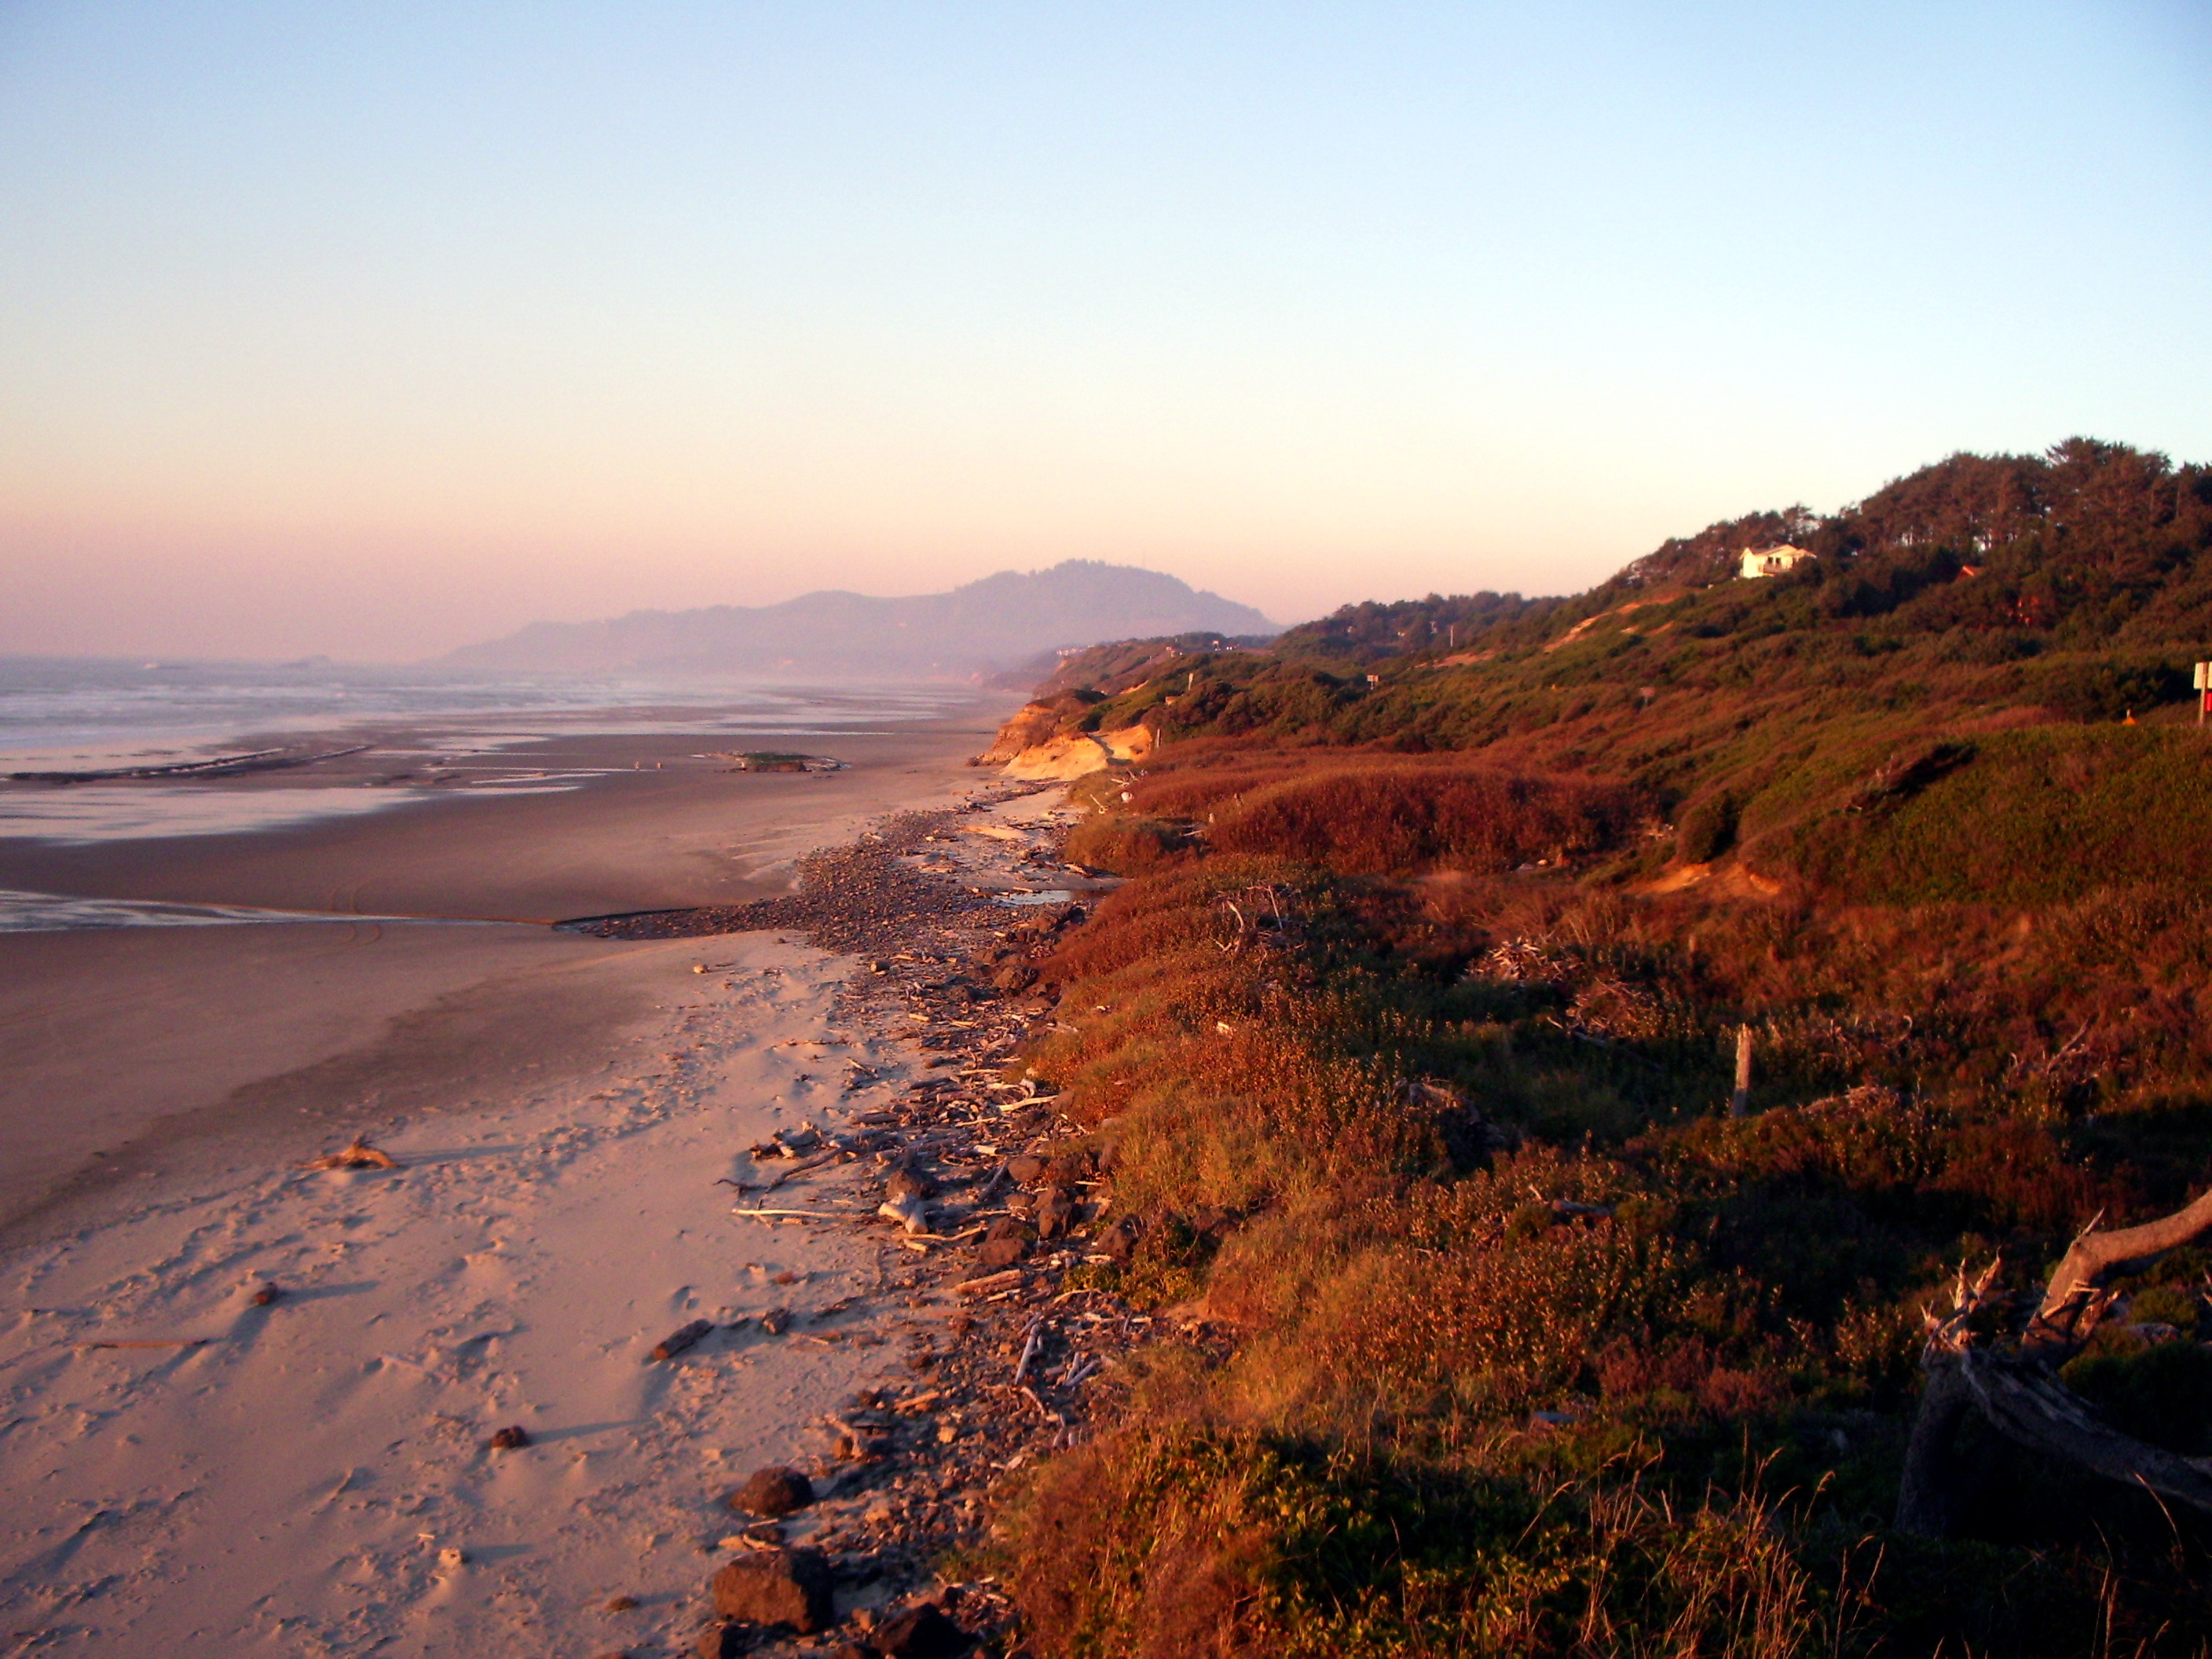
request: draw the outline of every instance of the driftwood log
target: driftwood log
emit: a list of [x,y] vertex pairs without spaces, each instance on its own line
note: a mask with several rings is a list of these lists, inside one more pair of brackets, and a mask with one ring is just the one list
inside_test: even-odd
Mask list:
[[1970,1328],[1975,1315],[1993,1305],[1991,1293],[2002,1263],[1995,1261],[1971,1282],[1961,1269],[1948,1315],[1927,1314],[1929,1334],[1922,1356],[1924,1385],[1906,1454],[1896,1516],[1898,1530],[1924,1537],[1948,1537],[1960,1519],[1972,1483],[1955,1447],[1958,1433],[1969,1417],[1978,1417],[2004,1439],[2038,1455],[2212,1515],[2212,1459],[2191,1459],[2122,1433],[2058,1379],[2057,1369],[2084,1347],[2114,1298],[2108,1282],[2212,1233],[2212,1189],[2186,1206],[2160,1219],[2113,1231],[2099,1231],[2095,1219],[2075,1238],[2045,1288],[2039,1306],[2014,1346],[1984,1345]]

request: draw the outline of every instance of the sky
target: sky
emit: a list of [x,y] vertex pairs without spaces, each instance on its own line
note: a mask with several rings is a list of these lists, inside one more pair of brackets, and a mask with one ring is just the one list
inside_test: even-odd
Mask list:
[[1762,507],[1836,507],[1952,451],[2035,451],[2076,433],[2212,460],[2212,9],[2191,0],[1868,3],[1150,3],[390,0],[0,0],[0,651],[412,659],[541,619],[780,599],[823,586],[901,594],[1083,556],[1160,568],[1292,622],[1351,601],[1483,588],[1574,592],[1673,535]]

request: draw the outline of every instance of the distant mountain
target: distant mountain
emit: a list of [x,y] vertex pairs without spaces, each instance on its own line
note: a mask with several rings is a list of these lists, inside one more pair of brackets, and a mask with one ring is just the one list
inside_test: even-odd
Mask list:
[[1158,572],[1093,561],[1070,561],[1036,573],[1002,572],[943,593],[884,599],[842,591],[819,591],[767,607],[722,606],[679,611],[644,611],[610,620],[580,623],[538,623],[502,638],[458,649],[441,660],[455,666],[526,672],[663,672],[799,681],[963,680],[989,676],[1046,651],[1126,638],[1198,632],[1269,636],[1280,630],[1261,612]]

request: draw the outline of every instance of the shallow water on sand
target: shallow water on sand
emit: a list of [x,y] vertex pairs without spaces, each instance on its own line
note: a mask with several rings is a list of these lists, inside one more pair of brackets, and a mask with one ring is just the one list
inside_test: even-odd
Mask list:
[[[420,921],[437,926],[442,918],[362,916],[358,915],[80,896],[0,888],[0,933],[52,932],[143,927],[188,927],[341,921]],[[459,919],[451,925],[474,925],[469,919]]]
[[311,787],[256,790],[149,783],[80,784],[0,792],[0,836],[43,840],[67,845],[83,845],[108,841],[240,833],[380,811],[416,797],[416,791]]
[[[972,701],[973,692],[956,687],[809,688],[728,684],[678,685],[584,678],[490,679],[417,669],[341,668],[331,665],[142,664],[0,657],[0,837],[64,845],[247,833],[358,817],[457,793],[540,793],[582,788],[608,769],[572,754],[550,767],[514,751],[577,739],[681,735],[696,740],[693,761],[709,762],[763,735],[824,740],[888,735],[903,722],[938,716]],[[228,774],[125,778],[85,775],[258,758]]]

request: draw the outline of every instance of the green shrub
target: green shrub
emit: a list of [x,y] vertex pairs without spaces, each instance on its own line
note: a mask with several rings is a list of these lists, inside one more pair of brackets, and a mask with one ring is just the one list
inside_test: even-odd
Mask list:
[[1682,1659],[1697,1654],[1771,1659],[1842,1649],[1865,1595],[1848,1577],[1837,1594],[1806,1567],[1784,1513],[1759,1496],[1711,1493],[1680,1504],[1634,1480],[1567,1480],[1504,1469],[1453,1469],[1333,1449],[1295,1437],[1138,1425],[1073,1453],[1046,1468],[1027,1496],[1010,1577],[1033,1635],[1046,1652],[1107,1659],[1176,1659],[1249,1654],[1362,1659],[1437,1655]]
[[2086,1353],[2069,1362],[2060,1374],[2069,1387],[2100,1405],[2114,1424],[2126,1432],[2193,1457],[2212,1453],[2212,1352],[2192,1341],[2173,1340],[2126,1351]]
[[1188,854],[1194,843],[1186,826],[1134,815],[1109,812],[1086,818],[1070,830],[1064,845],[1065,855],[1072,861],[1119,874],[1132,875],[1156,869]]
[[2046,904],[2081,898],[2098,889],[2156,883],[2173,891],[2212,895],[2212,748],[2191,728],[2106,726],[2026,728],[1980,739],[1976,757],[1889,810],[1828,818],[1802,832],[1794,854],[1779,854],[1839,894],[1887,903]]
[[1733,796],[1724,791],[1694,803],[1682,815],[1677,832],[1677,855],[1685,863],[1701,864],[1711,862],[1735,843],[1740,808]]

